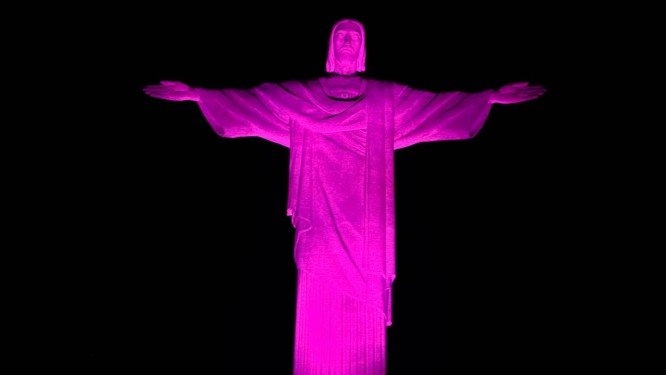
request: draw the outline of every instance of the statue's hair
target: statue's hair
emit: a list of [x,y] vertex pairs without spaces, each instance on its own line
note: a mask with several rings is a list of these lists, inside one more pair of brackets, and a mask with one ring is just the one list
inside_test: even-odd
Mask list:
[[330,73],[335,71],[335,65],[336,65],[334,49],[335,49],[335,32],[337,28],[341,23],[345,22],[349,22],[353,23],[357,25],[361,31],[361,43],[358,54],[356,64],[356,72],[364,72],[366,68],[365,63],[366,56],[365,39],[365,32],[364,27],[359,21],[352,19],[342,19],[334,24],[330,35],[328,55],[326,65],[326,72]]

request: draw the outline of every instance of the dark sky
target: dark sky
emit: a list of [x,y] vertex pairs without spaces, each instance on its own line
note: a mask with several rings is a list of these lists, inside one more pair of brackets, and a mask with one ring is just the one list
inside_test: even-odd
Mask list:
[[221,11],[214,8],[157,6],[149,11],[109,9],[113,22],[92,16],[85,22],[98,33],[94,43],[82,49],[79,63],[92,96],[77,122],[63,131],[68,140],[61,173],[77,182],[62,187],[63,205],[73,218],[68,230],[59,233],[71,250],[65,257],[73,272],[68,273],[64,313],[72,322],[70,354],[78,370],[89,374],[144,373],[176,374],[291,373],[296,283],[292,252],[293,232],[286,212],[288,149],[257,138],[220,139],[206,123],[195,104],[158,101],[142,95],[141,87],[163,80],[179,80],[194,86],[247,88],[266,81],[309,79],[323,74],[330,26],[339,18],[352,16],[365,24],[367,35],[367,76],[434,91],[477,91],[521,80],[545,85],[550,92],[537,101],[509,106],[494,106],[483,130],[474,140],[421,144],[396,152],[397,250],[398,279],[395,284],[395,325],[389,329],[389,374],[563,373],[570,366],[580,344],[571,328],[579,294],[569,294],[582,263],[568,240],[582,229],[582,219],[559,222],[558,215],[572,213],[568,198],[577,190],[579,169],[567,158],[581,147],[568,114],[575,110],[575,81],[566,71],[573,65],[586,70],[559,31],[575,12],[545,7],[539,9],[503,7],[488,8],[473,4],[437,11],[409,6],[373,11],[307,12],[297,15],[284,10]]

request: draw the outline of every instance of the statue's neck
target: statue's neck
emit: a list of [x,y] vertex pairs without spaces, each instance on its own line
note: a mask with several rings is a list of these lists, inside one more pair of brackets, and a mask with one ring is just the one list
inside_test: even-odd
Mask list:
[[361,76],[357,75],[331,75],[321,79],[322,87],[326,95],[338,99],[353,99],[362,95],[365,89],[365,82]]
[[338,63],[335,67],[335,72],[336,74],[348,76],[353,75],[356,73],[356,66],[351,64],[345,64],[345,65]]

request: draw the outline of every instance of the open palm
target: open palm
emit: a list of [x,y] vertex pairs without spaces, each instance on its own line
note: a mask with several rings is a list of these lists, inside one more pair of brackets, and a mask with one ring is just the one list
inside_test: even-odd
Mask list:
[[189,100],[198,101],[198,96],[196,90],[189,86],[181,82],[175,81],[161,81],[159,85],[148,85],[142,90],[148,95],[155,98],[173,101],[185,101]]
[[491,94],[490,101],[492,103],[507,104],[512,104],[519,103],[535,99],[544,94],[546,90],[543,86],[537,85],[531,85],[527,82],[520,82],[506,85]]

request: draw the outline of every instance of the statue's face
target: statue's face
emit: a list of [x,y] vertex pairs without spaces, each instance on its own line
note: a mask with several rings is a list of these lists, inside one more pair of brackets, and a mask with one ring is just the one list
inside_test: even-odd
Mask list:
[[343,65],[350,65],[355,63],[359,53],[361,45],[361,38],[362,36],[360,28],[353,22],[343,22],[335,28],[334,41],[334,51],[337,62]]

